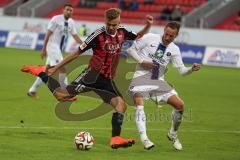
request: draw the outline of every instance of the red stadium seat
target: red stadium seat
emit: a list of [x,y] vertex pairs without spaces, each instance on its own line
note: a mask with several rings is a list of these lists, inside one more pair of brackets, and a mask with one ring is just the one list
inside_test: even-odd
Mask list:
[[81,0],[70,0],[70,2],[69,3],[73,6],[75,7],[79,5],[80,1]]
[[231,16],[226,19],[221,23],[215,26],[214,28],[216,29],[231,30],[236,31],[240,31],[240,25],[238,25],[234,22],[237,20],[238,16],[238,14],[234,14],[236,15]]
[[[127,10],[122,11],[122,21],[126,23],[134,23],[141,24],[145,15],[149,14],[157,18],[158,19],[162,12],[163,8],[167,5],[173,6],[178,5],[180,5],[182,11],[185,13],[191,12],[196,6],[193,6],[193,4],[198,3],[203,3],[206,1],[204,0],[155,0],[153,4],[144,4],[144,0],[136,0],[139,4],[138,10],[137,11],[133,11]],[[96,8],[75,8],[74,11],[74,17],[75,17],[80,20],[99,21],[105,20],[103,18],[103,17],[105,9],[114,7],[118,7],[118,3],[117,1],[111,2],[100,1],[96,3]],[[62,7],[60,7],[60,8],[50,13],[46,17],[50,18],[56,14],[60,14],[62,11]],[[68,0],[75,6],[79,5],[80,0]],[[160,25],[164,24],[163,21],[162,21],[154,23]],[[130,0],[125,0],[126,3],[130,3],[132,1]]]
[[13,0],[1,0],[0,3],[0,7],[6,6],[6,5],[10,4]]
[[114,8],[118,7],[118,3],[110,2],[112,3],[108,2],[97,2],[97,8],[102,9],[113,8],[114,6]]

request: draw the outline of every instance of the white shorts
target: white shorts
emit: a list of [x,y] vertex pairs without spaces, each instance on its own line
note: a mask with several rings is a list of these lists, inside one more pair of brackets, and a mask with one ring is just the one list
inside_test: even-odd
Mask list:
[[63,57],[59,46],[57,45],[48,45],[47,48],[47,56],[46,65],[54,66],[61,62],[63,59]]
[[158,102],[158,103],[162,102],[166,103],[170,97],[177,94],[176,90],[174,89],[172,85],[168,84],[166,81],[162,80],[155,80],[149,79],[148,75],[144,76],[142,76],[135,78],[133,78],[131,83],[129,87],[129,93],[132,98],[135,93],[139,93],[144,97],[142,98],[147,99],[151,98],[153,100]]
[[177,96],[178,95],[175,89],[174,89],[170,91],[165,93],[157,93],[156,95],[153,93],[149,95],[151,96],[147,99],[151,98],[153,101],[160,103],[167,103],[168,100],[171,96],[176,95]]

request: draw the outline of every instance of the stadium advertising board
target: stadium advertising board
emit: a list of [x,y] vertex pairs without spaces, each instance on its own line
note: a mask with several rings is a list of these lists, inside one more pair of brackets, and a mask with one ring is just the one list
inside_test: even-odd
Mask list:
[[[47,25],[49,20],[45,19],[38,18],[20,17],[4,16],[2,17],[1,18],[1,24],[0,28],[1,30],[18,31],[30,32],[41,33],[45,33],[46,31]],[[13,25],[13,24],[17,24],[18,25]]]
[[[74,40],[72,36],[69,36],[68,39],[65,49],[65,52],[70,53],[74,52],[74,51],[78,50],[79,44]],[[87,55],[92,55],[92,50],[91,49],[86,51],[82,54]],[[84,41],[87,37],[82,37],[80,38]]]
[[41,50],[43,46],[45,34],[38,34],[38,38],[36,44],[35,50]]
[[9,32],[8,38],[6,43],[6,47],[14,48],[27,49],[35,49],[36,44],[37,40],[38,34],[34,33],[20,32]]
[[[194,45],[215,46],[226,46],[231,48],[232,47],[239,47],[240,36],[240,32],[227,31],[223,31],[204,29],[183,28],[180,31],[180,32],[177,38],[176,37],[176,42],[181,43],[185,43]],[[23,17],[3,16],[2,15],[1,20],[0,30],[17,31],[31,32],[40,33],[45,33],[49,22],[49,19]],[[98,28],[105,24],[104,23],[100,23],[84,21],[77,21],[76,19],[76,27],[79,32],[79,28],[82,24],[86,24],[86,26],[89,32],[90,33],[94,31]],[[153,33],[162,34],[163,32],[163,27],[156,26],[152,26],[151,28],[151,32]],[[140,30],[143,27],[140,25],[134,25],[126,24],[131,30],[136,31]],[[13,24],[17,24],[18,25],[13,25]]]
[[8,35],[8,32],[6,31],[0,31],[0,47],[4,47],[6,43]]
[[201,63],[205,52],[205,46],[188,45],[184,44],[180,44],[177,46],[179,46],[182,56],[183,62],[186,63]]
[[[67,52],[72,52],[77,50],[79,45],[70,35],[68,38],[68,39],[65,50]],[[86,38],[81,37],[82,40]]]
[[204,59],[203,60],[203,64],[206,65],[216,66],[231,67],[240,67],[240,49],[227,48],[213,47],[207,47],[205,53]]
[[129,40],[125,40],[127,41],[124,41],[123,45],[122,43],[121,54],[122,56],[127,57],[128,55],[127,51],[126,50],[132,45],[133,41]]

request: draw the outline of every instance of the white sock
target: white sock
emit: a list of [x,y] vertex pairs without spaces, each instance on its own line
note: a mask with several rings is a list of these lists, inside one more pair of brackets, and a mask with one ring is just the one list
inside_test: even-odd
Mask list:
[[33,84],[29,90],[29,92],[36,92],[37,88],[43,83],[41,79],[38,77]]
[[146,132],[146,116],[144,110],[144,106],[136,106],[135,116],[135,120],[139,134],[140,134],[140,138],[142,142],[147,139],[148,139]]
[[68,80],[66,74],[67,73],[59,73],[59,81],[61,88],[65,88],[68,84]]
[[172,113],[172,125],[170,131],[171,133],[175,133],[176,134],[179,127],[182,121],[182,114],[183,116],[182,111],[179,111],[174,109]]

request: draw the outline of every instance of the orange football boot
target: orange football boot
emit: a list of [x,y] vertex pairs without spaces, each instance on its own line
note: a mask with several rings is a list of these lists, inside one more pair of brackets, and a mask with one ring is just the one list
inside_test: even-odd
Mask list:
[[23,72],[26,72],[31,74],[37,76],[42,72],[46,72],[45,71],[46,66],[41,65],[35,66],[26,65],[24,66],[23,66],[19,69]]
[[135,140],[133,139],[125,139],[119,136],[115,136],[111,138],[110,145],[112,149],[117,149],[121,147],[124,148],[132,146],[135,142]]

